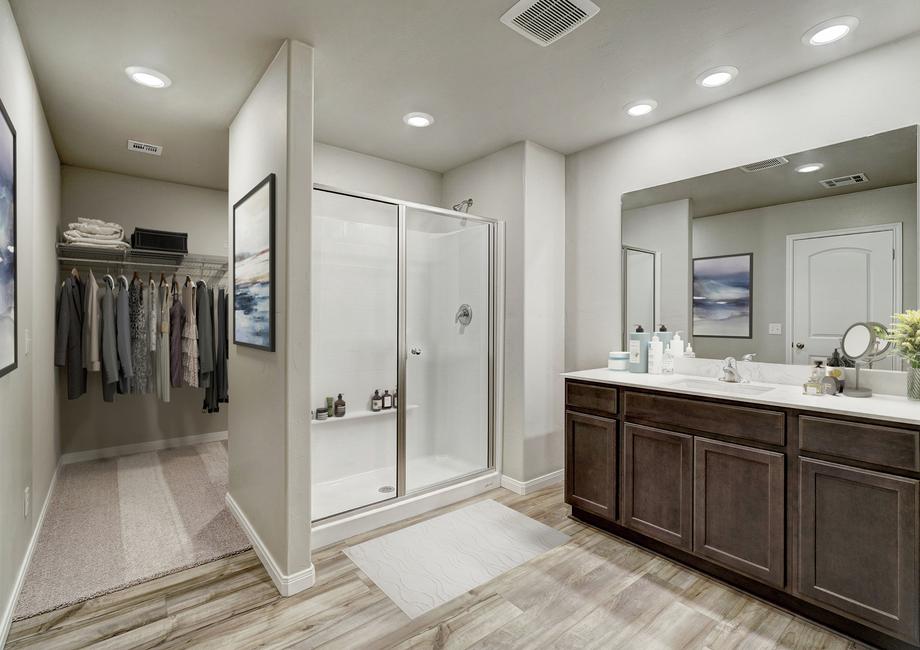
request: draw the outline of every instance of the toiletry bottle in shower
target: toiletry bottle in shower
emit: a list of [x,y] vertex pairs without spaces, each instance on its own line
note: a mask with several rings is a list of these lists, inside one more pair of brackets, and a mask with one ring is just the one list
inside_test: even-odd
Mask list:
[[635,331],[629,335],[629,372],[636,373],[646,373],[648,369],[648,344],[650,335],[644,329],[641,325],[637,325]]
[[382,408],[385,410],[393,408],[393,396],[386,389],[382,397]]
[[657,334],[652,336],[650,343],[648,345],[648,374],[662,374],[663,367],[663,345]]
[[327,412],[330,416],[334,414],[334,409],[335,401],[333,397],[326,396],[326,404]]
[[375,390],[371,400],[371,412],[377,412],[382,410],[382,398],[379,393],[379,390]]
[[338,394],[338,399],[334,403],[334,417],[344,417],[346,412],[346,403],[343,398],[343,394]]
[[394,389],[393,396],[393,408],[398,408],[398,391]]

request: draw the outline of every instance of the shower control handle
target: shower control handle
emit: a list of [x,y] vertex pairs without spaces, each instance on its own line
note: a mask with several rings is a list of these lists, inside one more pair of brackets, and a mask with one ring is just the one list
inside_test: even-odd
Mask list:
[[410,351],[412,355],[414,355],[418,356],[422,354],[422,349],[419,347],[412,347]]

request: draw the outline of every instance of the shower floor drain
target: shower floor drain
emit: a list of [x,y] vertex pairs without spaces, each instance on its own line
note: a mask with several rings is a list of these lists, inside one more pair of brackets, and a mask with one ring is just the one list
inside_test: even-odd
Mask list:
[[387,493],[391,493],[395,491],[395,487],[388,485],[379,488],[378,492],[386,494]]

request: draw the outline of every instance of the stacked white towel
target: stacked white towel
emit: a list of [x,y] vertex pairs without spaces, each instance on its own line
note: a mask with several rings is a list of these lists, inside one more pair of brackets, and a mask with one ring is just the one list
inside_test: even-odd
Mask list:
[[64,237],[67,243],[89,247],[121,250],[130,248],[129,244],[124,241],[124,228],[117,224],[96,219],[79,218],[77,222],[68,224],[68,229],[64,233]]

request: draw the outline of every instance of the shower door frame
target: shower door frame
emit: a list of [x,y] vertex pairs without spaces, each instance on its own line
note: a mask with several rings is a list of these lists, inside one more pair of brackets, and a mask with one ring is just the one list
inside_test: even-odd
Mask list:
[[[398,209],[397,234],[397,390],[400,397],[397,407],[396,447],[397,465],[397,489],[394,497],[312,520],[312,524],[333,522],[337,519],[351,516],[456,485],[492,473],[500,473],[503,430],[503,352],[504,318],[504,256],[505,252],[504,223],[499,220],[375,194],[354,191],[314,182],[313,190],[391,205]],[[487,464],[484,468],[409,492],[406,489],[406,418],[408,369],[407,322],[407,255],[407,212],[411,209],[457,220],[470,220],[488,226],[488,291],[488,337],[488,372],[489,390],[487,448]]]

